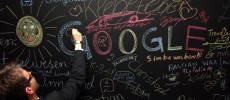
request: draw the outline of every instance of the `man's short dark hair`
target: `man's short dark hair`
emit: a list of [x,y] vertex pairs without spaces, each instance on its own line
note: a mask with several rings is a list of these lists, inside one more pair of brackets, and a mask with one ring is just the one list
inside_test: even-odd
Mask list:
[[24,98],[26,96],[25,91],[27,80],[25,76],[23,76],[22,72],[18,69],[22,67],[21,66],[18,62],[14,61],[10,62],[9,62],[0,67],[0,100],[18,100],[23,97]]

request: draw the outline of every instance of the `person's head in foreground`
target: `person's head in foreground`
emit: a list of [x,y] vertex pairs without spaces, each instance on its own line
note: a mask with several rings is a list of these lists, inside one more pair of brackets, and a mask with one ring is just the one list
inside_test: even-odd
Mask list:
[[36,80],[31,73],[32,72],[26,71],[28,70],[23,69],[21,65],[15,61],[11,61],[13,62],[9,62],[0,67],[0,100],[26,100],[26,98],[36,98],[37,96],[36,92],[39,86]]
[[[12,61],[7,63],[2,66],[0,66],[0,100],[38,100],[38,97],[36,92],[39,87],[39,85],[36,80],[30,72],[26,70],[17,62]],[[84,60],[76,59],[75,63],[76,62],[80,62],[79,64],[75,64],[73,69],[72,67],[72,73],[69,78],[68,84],[64,86],[60,92],[53,92],[46,98],[51,98],[51,100],[53,100],[54,99],[50,97],[54,97],[56,98],[63,99],[62,98],[66,100],[68,97],[68,100],[73,100],[75,97],[77,93],[72,93],[73,91],[78,92],[81,85],[84,81],[84,77],[85,75],[84,71],[85,67]],[[81,54],[83,55],[79,57],[84,57],[82,49],[81,40],[82,42],[82,36],[80,32],[76,29],[72,29],[72,33],[74,41],[75,49],[77,54]],[[69,95],[62,95],[63,93],[68,94]],[[71,87],[71,89],[67,88]]]

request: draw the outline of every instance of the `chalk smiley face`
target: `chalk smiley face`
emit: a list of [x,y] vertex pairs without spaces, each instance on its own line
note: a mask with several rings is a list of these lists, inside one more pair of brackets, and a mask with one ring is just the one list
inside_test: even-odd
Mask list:
[[41,25],[37,19],[31,16],[25,16],[18,21],[16,29],[16,33],[19,39],[25,46],[32,47],[36,47],[41,43],[43,36],[43,31]]

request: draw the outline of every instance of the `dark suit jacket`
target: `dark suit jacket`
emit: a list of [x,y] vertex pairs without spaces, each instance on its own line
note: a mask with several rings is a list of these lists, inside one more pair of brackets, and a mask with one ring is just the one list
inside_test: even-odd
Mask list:
[[76,96],[79,96],[81,87],[82,86],[84,81],[85,81],[85,68],[86,70],[85,57],[84,52],[80,50],[75,50],[74,53],[74,61],[72,65],[72,70],[68,80],[65,84],[64,87],[63,87],[59,90],[54,91],[49,94],[45,97],[45,100],[75,100]]

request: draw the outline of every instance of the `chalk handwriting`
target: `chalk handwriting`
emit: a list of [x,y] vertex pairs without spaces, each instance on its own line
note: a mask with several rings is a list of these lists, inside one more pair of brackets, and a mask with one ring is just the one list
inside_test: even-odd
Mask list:
[[205,68],[207,67],[194,67],[191,69],[182,69],[182,71],[184,74],[191,73],[195,73],[208,72],[212,72],[213,71],[213,67],[209,66],[210,67]]
[[167,16],[165,16],[161,18],[160,21],[161,21],[159,25],[162,27],[166,27],[165,26],[170,24],[173,23],[175,24],[172,26],[175,26],[180,22],[185,20],[182,18],[175,18]]
[[[112,49],[112,43],[113,45],[112,39],[108,32],[104,31],[99,31],[95,33],[93,37],[93,44],[94,48],[98,54],[102,55],[106,55],[110,53]],[[153,33],[158,29],[155,27],[151,28],[150,28],[145,32],[144,33],[142,39],[142,44],[144,48],[148,51],[153,52],[155,52],[159,50],[162,52],[164,52],[163,43],[162,37],[158,37],[154,38],[151,39],[151,43],[156,44],[154,43],[159,44],[155,47],[149,47],[146,42],[146,37],[147,39],[148,35]],[[188,26],[187,36],[186,41],[185,50],[201,52],[205,49],[202,48],[194,47],[189,46],[190,42],[191,39],[199,41],[203,41],[206,39],[198,36],[190,35],[190,31],[193,30],[199,30],[204,31],[207,29],[203,27],[193,26]],[[137,47],[137,43],[135,39],[136,38],[136,34],[135,36],[133,32],[132,35],[134,38],[134,44],[133,49],[129,52],[125,51],[124,48],[124,44],[123,46],[122,42],[119,42],[119,47],[120,51],[124,54],[129,54],[134,53]],[[101,41],[101,39],[99,42],[99,39],[100,35],[103,35],[103,37],[106,37],[107,44],[104,44],[105,40]],[[179,48],[175,47],[178,49],[169,49],[172,47],[168,46],[169,47],[168,50],[170,51],[175,50],[179,50],[183,49],[179,46]],[[125,40],[126,39],[122,37],[124,35],[120,35],[120,37],[118,37],[124,40],[118,40],[121,41]],[[190,54],[189,56],[185,56],[191,59],[195,57],[190,57]],[[120,33],[123,34],[125,33]],[[130,29],[129,31],[131,31]],[[170,36],[172,35],[168,35]],[[168,37],[170,38],[172,37]],[[168,45],[170,45],[169,43]],[[102,42],[104,43],[101,43]],[[104,45],[101,45],[102,44]]]
[[225,79],[224,78],[221,82],[221,87],[223,91],[227,88],[227,83]]
[[109,56],[111,58],[107,58],[108,62],[109,61],[113,60],[115,56],[114,52],[111,52]]
[[80,98],[83,98],[81,99],[88,100],[125,100],[123,96],[120,94],[113,94],[115,95],[103,96],[103,95],[100,97],[84,96]]
[[44,1],[48,4],[58,3],[62,3],[65,7],[68,3],[74,3],[86,1],[88,0],[46,0]]
[[225,57],[230,56],[230,52],[228,51],[219,51],[216,53],[217,57]]
[[136,60],[137,59],[137,55],[133,54],[132,55],[128,55],[115,59],[112,63],[115,67],[119,64],[123,62],[126,62],[132,60]]
[[1,52],[4,54],[2,54],[0,66],[1,66],[7,62],[5,61],[9,58],[6,58],[5,53],[6,52]]
[[148,84],[152,86],[153,86],[154,89],[153,90],[160,93],[160,94],[164,95],[168,94],[166,93],[171,89],[163,89],[163,87],[158,84],[157,81],[159,81],[160,78],[155,79],[149,74],[143,70],[141,69],[142,65],[142,63],[138,61],[130,61],[129,65],[128,63],[128,68],[133,71],[133,73],[141,79],[143,80]]
[[7,48],[9,46],[17,46],[17,39],[8,39],[0,38],[0,46],[3,46],[3,48]]
[[40,85],[38,86],[43,87],[63,87],[64,85],[64,81],[59,81],[55,80],[51,81],[53,80],[47,80],[47,77],[44,77],[39,80],[40,81],[41,81]]
[[[84,1],[84,5],[77,5],[70,9],[73,9],[77,7],[74,12],[76,14],[72,16],[83,14],[81,15],[84,15],[86,20],[88,20],[89,16],[90,16],[91,19],[92,17],[99,18],[105,15],[112,14],[117,12],[134,11],[146,13],[151,13],[153,12],[160,15],[160,16],[164,14],[176,14],[180,16],[183,20],[187,20],[193,18],[197,15],[198,11],[198,9],[191,6],[190,4],[191,0],[172,0],[174,1],[168,0],[162,1],[154,0],[148,1],[144,3],[143,4],[142,0],[128,0],[130,1],[120,0],[112,1],[100,0],[100,2],[99,2],[92,0],[86,0],[88,1]],[[96,6],[92,4],[97,4]]]
[[230,95],[226,94],[212,94],[212,99],[210,100],[229,100],[230,99]]
[[93,75],[92,80],[89,82],[84,82],[84,86],[83,86],[85,90],[95,89],[93,88],[95,88],[94,83],[95,85],[94,81],[95,79],[95,75]]
[[103,74],[107,75],[105,76],[113,77],[113,76],[117,70],[117,69],[113,67],[108,67],[107,65],[107,68],[104,64],[100,64],[96,62],[93,60],[92,60],[89,65],[90,70],[97,73]]
[[[180,89],[187,86],[202,82],[199,88],[212,94],[214,89],[220,88],[222,92],[209,95],[212,100],[230,100],[230,94],[223,94],[229,89],[228,72],[230,62],[229,58],[230,54],[229,50],[230,46],[230,36],[229,27],[225,26],[225,23],[220,27],[209,25],[213,18],[218,18],[218,23],[229,20],[230,0],[226,3],[221,3],[223,8],[221,12],[214,16],[205,8],[200,10],[200,7],[194,7],[193,0],[101,0],[41,0],[39,7],[32,7],[34,4],[34,0],[20,0],[22,6],[20,13],[26,14],[26,6],[31,6],[29,10],[31,15],[35,13],[31,11],[39,11],[35,14],[38,16],[43,4],[52,5],[59,3],[67,9],[64,16],[58,16],[46,21],[54,10],[61,6],[56,5],[50,9],[46,9],[48,12],[41,18],[43,25],[47,25],[54,21],[68,16],[74,19],[78,19],[82,21],[70,21],[61,26],[58,34],[46,34],[48,37],[46,41],[49,45],[54,46],[58,53],[63,53],[69,56],[73,56],[74,52],[68,49],[65,40],[73,41],[72,36],[66,33],[73,27],[81,27],[86,32],[83,36],[82,47],[87,52],[87,56],[89,67],[89,71],[94,74],[83,84],[83,88],[87,91],[96,90],[98,84],[100,90],[94,95],[89,95],[85,94],[81,98],[85,100],[125,100],[128,95],[119,93],[130,93],[136,97],[150,99],[150,95],[168,96],[173,89]],[[38,48],[22,48],[18,43],[18,39],[13,38],[14,32],[0,32],[1,37],[0,42],[1,50],[0,54],[1,59],[0,66],[6,63],[12,57],[19,61],[23,68],[33,70],[33,74],[38,75],[38,80],[42,88],[56,88],[63,87],[65,82],[61,79],[70,75],[72,73],[67,69],[71,68],[70,62],[48,59],[43,53],[44,50],[51,58],[53,55],[49,48],[43,45]],[[15,8],[8,5],[3,5],[0,2],[0,14],[3,14],[5,11],[17,19],[21,18],[13,11]],[[170,99],[185,100],[197,100],[197,95],[177,94],[176,97]],[[0,20],[0,24],[6,24],[15,27],[15,23],[13,24],[9,21]],[[59,27],[45,26],[44,29],[56,29]],[[124,91],[120,92],[117,87],[121,86],[125,86]],[[49,38],[57,38],[58,45],[55,44],[56,42],[49,40]],[[95,49],[93,52],[98,54],[91,55],[91,49]],[[181,24],[184,30],[177,29]],[[124,44],[131,40],[131,44]],[[131,34],[131,39],[126,37]],[[103,77],[99,77],[95,74],[99,74]],[[207,29],[211,26],[215,28]],[[144,59],[144,61],[139,61],[139,59]],[[98,55],[102,58],[97,59]],[[24,55],[30,56],[24,58]],[[169,72],[160,72],[165,70]],[[41,95],[41,99],[45,98]],[[64,12],[66,10],[61,8]],[[214,29],[221,28],[218,30]],[[93,38],[90,37],[92,34]]]
[[135,80],[135,77],[133,73],[129,71],[117,71],[115,74],[113,79],[123,83],[127,83],[131,82]]
[[148,63],[149,62],[162,61],[175,60],[173,61],[180,60],[185,60],[200,59],[202,56],[202,52],[196,52],[196,54],[189,54],[186,52],[182,55],[168,55],[164,54],[160,56],[161,55],[157,56],[153,55],[148,55],[146,58]]
[[172,64],[168,64],[168,71],[180,70],[183,69],[190,68],[198,66],[198,62],[193,62],[189,61],[189,62],[182,63]]
[[205,72],[203,73],[197,73],[193,74],[189,73],[186,75],[185,76],[185,83],[184,81],[183,85],[193,84],[192,83],[199,81],[197,80],[211,79],[214,77],[212,73],[213,72]]
[[143,85],[135,83],[136,82],[131,82],[127,83],[126,89],[132,91],[130,92],[136,95],[141,97],[145,97],[149,98],[150,97],[150,93],[148,92],[144,89],[143,90],[144,86]]
[[185,96],[186,95],[181,95],[179,96],[178,96],[177,100],[196,100],[195,97]]
[[221,22],[223,20],[228,20],[229,18],[228,14],[230,11],[230,0],[229,0],[227,4],[223,4],[224,11],[222,15],[218,18],[218,22]]
[[21,60],[21,64],[24,68],[25,67],[29,69],[33,68],[37,68],[52,69],[67,68],[71,67],[69,66],[67,62],[57,61],[52,60],[42,61],[35,61],[31,60],[28,58],[24,60]]

